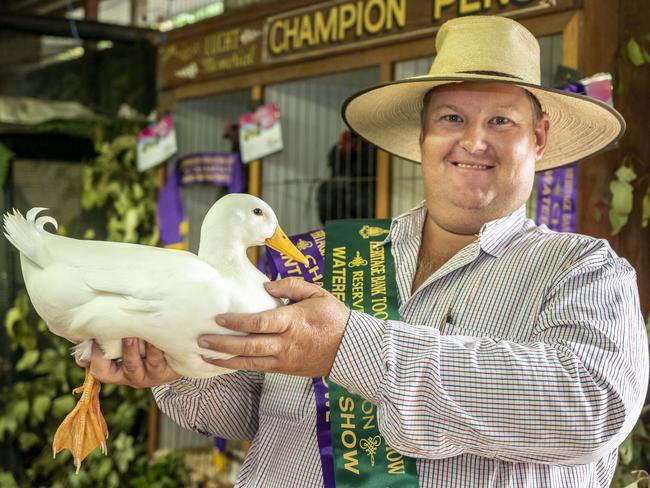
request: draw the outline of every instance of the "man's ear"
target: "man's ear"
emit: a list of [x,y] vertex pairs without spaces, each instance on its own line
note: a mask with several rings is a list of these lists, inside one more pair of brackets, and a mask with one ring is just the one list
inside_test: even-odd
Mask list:
[[548,141],[549,132],[550,126],[550,121],[547,114],[544,113],[536,128],[534,132],[535,136],[536,154],[536,160],[539,161],[545,153]]

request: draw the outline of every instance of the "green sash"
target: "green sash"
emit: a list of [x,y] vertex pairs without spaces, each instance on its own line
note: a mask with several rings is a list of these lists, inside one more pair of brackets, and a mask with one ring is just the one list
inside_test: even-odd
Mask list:
[[[386,238],[391,220],[342,220],[326,222],[325,287],[353,310],[366,313],[382,320],[399,319],[396,280],[393,258],[388,246],[377,246]],[[329,381],[330,423],[334,463],[334,474],[337,488],[356,487],[387,488],[418,487],[418,477],[415,459],[406,457],[389,447],[378,430],[375,405],[362,397],[350,393],[344,388]]]

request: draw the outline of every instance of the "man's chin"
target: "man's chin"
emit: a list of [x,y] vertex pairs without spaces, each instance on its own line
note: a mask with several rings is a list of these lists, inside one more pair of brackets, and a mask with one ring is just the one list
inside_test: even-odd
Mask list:
[[491,202],[488,198],[480,198],[472,197],[474,198],[459,199],[451,203],[456,208],[461,211],[483,211],[488,210]]

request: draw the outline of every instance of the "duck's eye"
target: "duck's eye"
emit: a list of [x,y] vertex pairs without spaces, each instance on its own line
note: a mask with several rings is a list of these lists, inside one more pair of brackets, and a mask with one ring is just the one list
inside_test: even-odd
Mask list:
[[263,211],[259,208],[255,208],[253,211],[254,214],[259,216],[263,215]]

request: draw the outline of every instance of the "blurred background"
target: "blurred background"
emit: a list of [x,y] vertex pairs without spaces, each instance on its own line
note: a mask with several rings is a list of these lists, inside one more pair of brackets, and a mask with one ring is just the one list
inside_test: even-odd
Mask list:
[[[341,105],[352,94],[371,85],[427,73],[433,58],[435,31],[444,20],[461,15],[494,14],[511,16],[526,25],[541,42],[542,84],[594,96],[614,105],[627,119],[627,133],[620,143],[588,161],[539,175],[528,208],[529,217],[554,229],[603,237],[637,268],[644,317],[650,313],[650,143],[646,113],[650,92],[650,31],[646,0],[579,0],[479,2],[422,0],[362,1],[352,18],[340,14],[351,1],[161,0],[0,0],[0,198],[3,210],[48,207],[60,224],[59,233],[79,238],[104,239],[197,250],[201,220],[212,204],[227,192],[244,191],[261,196],[273,207],[284,230],[292,236],[321,228],[326,220],[337,218],[390,218],[409,210],[424,199],[419,166],[379,150],[348,130],[340,116]],[[25,294],[17,254],[5,239],[0,239],[0,306],[5,322],[0,335],[0,487],[32,486],[232,486],[247,449],[248,441],[213,438],[181,429],[156,409],[149,391],[104,385],[102,403],[111,432],[108,457],[92,454],[76,477],[67,452],[52,461],[50,446],[55,427],[72,407],[71,389],[83,381],[83,372],[69,356],[68,343],[50,334],[34,312]],[[622,448],[615,486],[648,486],[641,471],[650,465],[647,412]],[[181,215],[161,212],[161,201],[180,201]],[[255,249],[249,257],[266,270],[264,249]]]

